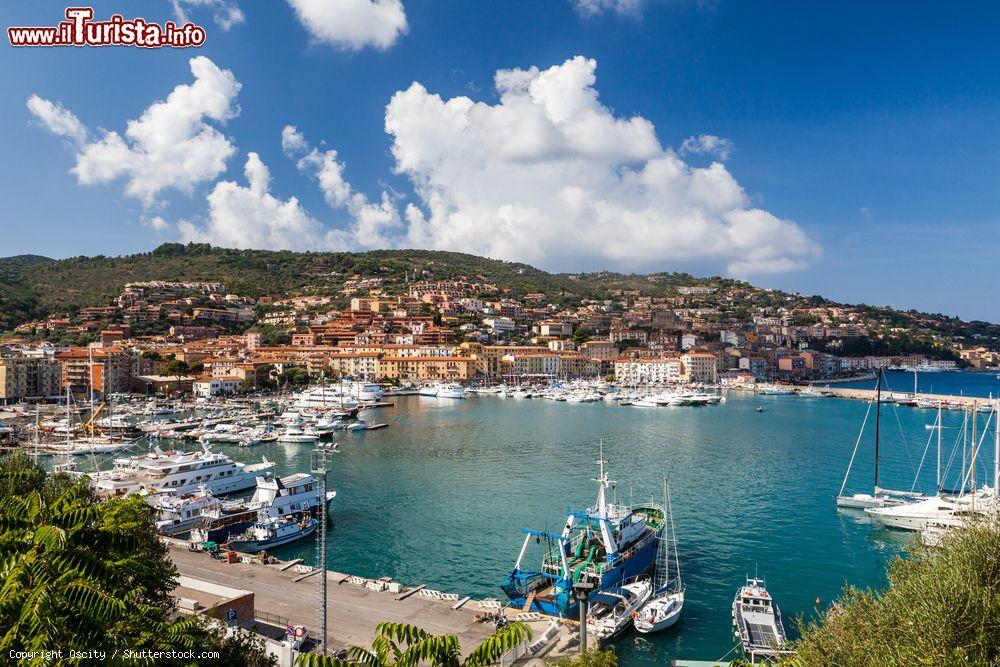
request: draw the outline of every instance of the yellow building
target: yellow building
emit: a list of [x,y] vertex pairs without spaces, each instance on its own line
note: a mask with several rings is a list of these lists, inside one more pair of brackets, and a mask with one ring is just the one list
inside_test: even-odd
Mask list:
[[718,359],[715,354],[707,353],[687,353],[680,357],[683,369],[682,372],[682,379],[689,382],[716,383],[718,378]]
[[415,381],[442,380],[462,382],[476,379],[476,360],[470,357],[408,357],[384,357],[378,360],[378,369],[376,377],[381,381]]

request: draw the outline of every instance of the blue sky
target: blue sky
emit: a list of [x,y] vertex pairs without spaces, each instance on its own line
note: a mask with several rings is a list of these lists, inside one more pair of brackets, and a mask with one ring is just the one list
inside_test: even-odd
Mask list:
[[[997,9],[989,4],[949,12],[942,3],[800,3],[663,0],[590,0],[589,10],[570,0],[538,2],[383,1],[382,14],[366,10],[367,0],[300,0],[299,14],[286,1],[190,0],[181,8],[209,34],[199,49],[76,48],[13,49],[3,40],[0,71],[0,195],[5,203],[0,255],[35,253],[56,257],[139,252],[172,240],[207,240],[223,245],[322,249],[420,246],[469,251],[559,270],[671,270],[736,275],[765,286],[999,321],[1000,303],[987,292],[998,276],[997,97]],[[158,156],[125,133],[127,124],[176,89],[194,85],[145,128],[172,127],[192,143]],[[55,25],[66,5],[20,1],[7,6],[6,25]],[[93,3],[98,20],[117,12],[162,23],[176,16],[170,2]],[[203,106],[185,130],[170,124],[189,97]],[[243,18],[224,30],[214,16],[236,8]],[[53,116],[78,119],[69,134],[52,131]],[[493,82],[498,71],[508,71],[503,98]],[[193,168],[165,177],[182,159]],[[107,130],[124,141],[110,152]],[[28,109],[32,95],[49,105]],[[191,69],[197,56],[202,79]]]

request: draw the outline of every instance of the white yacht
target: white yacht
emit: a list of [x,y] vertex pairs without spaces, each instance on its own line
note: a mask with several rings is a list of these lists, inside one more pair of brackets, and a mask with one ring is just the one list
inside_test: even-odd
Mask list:
[[193,492],[204,486],[214,494],[231,493],[253,487],[257,476],[263,474],[269,474],[274,465],[265,458],[259,464],[246,464],[234,461],[224,454],[212,452],[207,445],[203,445],[202,451],[188,452],[164,452],[158,447],[153,452],[140,456],[115,459],[110,470],[100,471],[90,476],[92,486],[99,495],[122,496],[134,493],[161,493],[168,492],[178,494]]
[[599,645],[603,646],[618,639],[633,623],[638,610],[647,602],[652,592],[652,585],[648,579],[636,579],[617,588],[602,590],[591,594],[590,598],[591,608],[587,618],[588,632],[594,636]]
[[315,434],[307,433],[297,426],[288,426],[277,438],[277,442],[282,443],[309,444],[314,444],[320,437]]
[[[916,498],[921,498],[922,494],[916,492],[892,490],[879,487],[879,461],[881,404],[885,400],[881,391],[883,375],[880,370],[876,384],[876,401],[869,405],[856,440],[849,464],[839,492],[836,497],[836,504],[838,508],[867,510],[871,508],[880,508],[897,506],[910,502]],[[871,493],[845,493],[853,464],[859,448],[872,405],[876,408],[874,431],[874,481]]]
[[916,366],[912,369],[916,372],[942,372],[943,368],[940,367],[926,362]]
[[345,382],[333,385],[323,385],[305,390],[295,395],[293,405],[297,409],[315,409],[326,410],[333,409],[350,410],[356,408],[359,402],[378,402],[382,397],[383,393],[380,386],[372,383],[354,382]]
[[266,477],[259,477],[253,497],[246,505],[248,509],[257,510],[261,517],[275,518],[292,515],[297,516],[314,515],[320,507],[326,507],[336,495],[335,491],[328,491],[324,502],[322,498],[322,486],[316,478],[307,473],[296,473],[282,478]]
[[466,396],[466,391],[464,387],[457,383],[452,382],[440,384],[437,393],[438,398],[464,399]]
[[941,527],[952,527],[961,525],[965,520],[977,514],[985,514],[996,510],[997,505],[995,491],[990,487],[984,487],[973,494],[956,497],[938,495],[915,502],[889,507],[874,507],[864,510],[870,517],[879,523],[889,527],[914,531],[923,531],[934,525]]
[[196,492],[183,494],[173,494],[165,496],[161,494],[148,497],[147,502],[158,511],[156,526],[159,532],[166,535],[177,535],[190,531],[201,519],[203,511],[220,508],[221,503],[205,486],[201,486]]

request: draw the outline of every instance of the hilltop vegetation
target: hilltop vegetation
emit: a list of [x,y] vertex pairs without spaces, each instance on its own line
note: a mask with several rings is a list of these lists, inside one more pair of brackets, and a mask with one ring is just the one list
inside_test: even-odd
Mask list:
[[407,277],[438,281],[459,276],[474,276],[516,293],[544,292],[553,300],[563,296],[600,297],[617,290],[637,290],[656,295],[670,293],[673,286],[710,283],[682,273],[660,273],[647,276],[609,273],[551,274],[525,264],[493,260],[462,253],[419,250],[382,250],[359,253],[305,253],[217,248],[204,244],[184,245],[171,242],[147,253],[118,257],[76,257],[60,260],[25,255],[0,260],[0,322],[12,326],[52,313],[69,312],[81,307],[104,305],[114,298],[127,282],[153,280],[219,281],[232,292],[252,297],[274,294],[313,293],[337,293],[347,277],[355,274],[383,277],[386,286],[403,283]]
[[[253,298],[312,294],[336,296],[334,306],[345,306],[350,297],[342,292],[346,280],[353,276],[381,279],[380,287],[392,294],[402,293],[408,281],[434,281],[458,278],[497,286],[496,294],[480,293],[483,298],[545,293],[544,302],[566,307],[583,299],[612,300],[618,307],[634,296],[677,297],[678,287],[704,285],[717,288],[712,295],[686,300],[686,306],[704,309],[703,320],[748,323],[752,314],[795,311],[794,325],[814,325],[810,309],[845,305],[817,296],[807,296],[755,288],[747,283],[720,277],[698,278],[686,273],[623,274],[606,271],[580,274],[550,273],[525,264],[491,259],[455,252],[420,250],[379,250],[360,253],[341,252],[331,253],[226,249],[208,245],[167,243],[150,252],[118,257],[76,257],[60,260],[28,255],[0,259],[0,332],[51,315],[73,315],[82,307],[108,305],[128,282],[155,280],[222,282],[230,292]],[[846,306],[857,311],[865,325],[868,337],[855,342],[857,354],[947,354],[943,347],[977,345],[1000,350],[1000,326],[980,321],[966,322],[956,317],[874,306]]]

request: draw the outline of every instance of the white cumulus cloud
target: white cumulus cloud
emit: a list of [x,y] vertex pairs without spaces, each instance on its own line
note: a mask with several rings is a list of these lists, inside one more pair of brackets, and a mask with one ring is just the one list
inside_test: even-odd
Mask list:
[[175,16],[178,22],[182,24],[190,21],[188,9],[194,10],[207,9],[211,11],[215,22],[223,31],[228,31],[234,26],[245,22],[245,16],[235,1],[228,0],[171,0]]
[[296,127],[289,125],[284,128],[282,134],[282,147],[288,157],[297,158],[297,166],[300,171],[316,179],[327,203],[333,208],[347,211],[352,219],[348,234],[356,246],[362,248],[382,248],[394,245],[397,233],[403,226],[393,198],[388,192],[383,191],[379,203],[370,202],[365,194],[355,190],[344,177],[345,165],[339,160],[336,150],[321,151],[312,147]]
[[88,131],[81,121],[71,112],[58,103],[43,99],[36,95],[32,95],[26,102],[27,108],[39,121],[53,133],[70,139],[78,145],[83,145],[88,135]]
[[33,95],[27,102],[29,110],[53,132],[74,139],[78,146],[75,165],[71,170],[81,185],[110,183],[120,178],[126,179],[125,192],[148,206],[154,204],[159,193],[168,187],[188,192],[196,185],[214,179],[226,169],[226,162],[235,152],[235,146],[210,122],[223,123],[239,112],[234,103],[241,86],[230,71],[221,69],[205,56],[197,56],[188,61],[195,82],[176,86],[166,99],[151,104],[139,118],[128,121],[124,134],[103,130],[99,139],[88,141],[86,128],[66,109]]
[[270,176],[269,170],[256,153],[250,151],[244,170],[248,188],[233,181],[219,181],[207,197],[209,207],[207,220],[201,225],[183,219],[178,224],[181,240],[187,242],[204,242],[227,247],[308,251],[340,251],[352,248],[351,241],[343,231],[325,227],[306,212],[294,196],[284,201],[272,195],[269,190]]
[[392,137],[396,171],[410,178],[422,206],[406,206],[407,246],[466,251],[498,258],[531,262],[557,270],[612,268],[624,270],[668,269],[679,262],[724,266],[737,275],[802,268],[819,248],[796,224],[753,206],[750,197],[719,161],[706,168],[694,168],[660,143],[650,122],[640,117],[620,118],[598,100],[594,60],[577,57],[543,71],[536,68],[497,71],[495,81],[500,102],[491,104],[460,97],[445,100],[416,83],[394,95],[386,108],[385,129]]
[[731,140],[708,134],[700,134],[702,135],[693,136],[686,138],[681,145],[680,152],[682,155],[693,154],[705,154],[712,155],[723,161],[727,160],[735,149]]
[[406,33],[408,28],[406,15],[401,0],[288,0],[300,22],[314,39],[344,50],[359,50],[367,46],[382,50],[391,47],[400,35]]
[[607,12],[612,12],[624,15],[626,14],[637,15],[641,10],[644,0],[573,0],[573,3],[578,12],[583,15],[589,17],[595,16]]

